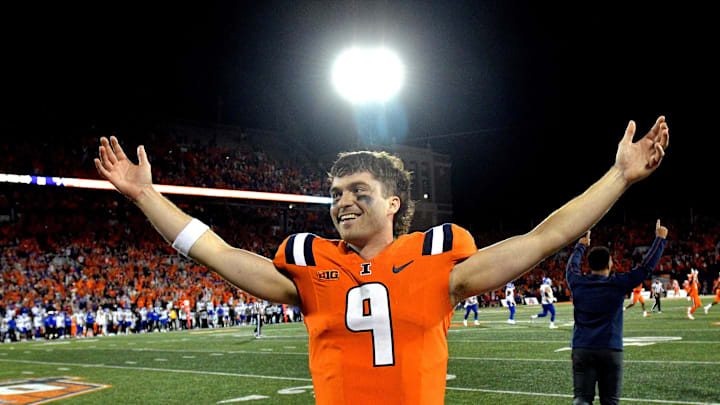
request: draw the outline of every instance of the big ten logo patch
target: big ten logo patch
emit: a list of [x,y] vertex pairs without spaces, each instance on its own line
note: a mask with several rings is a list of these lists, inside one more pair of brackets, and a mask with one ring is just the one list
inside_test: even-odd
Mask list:
[[322,280],[335,280],[339,279],[339,271],[337,270],[326,270],[324,271],[318,271],[317,274],[319,279]]
[[49,377],[45,378],[40,378],[15,380],[0,382],[0,404],[38,404],[83,394],[110,387],[109,385],[97,384],[77,381],[80,377]]

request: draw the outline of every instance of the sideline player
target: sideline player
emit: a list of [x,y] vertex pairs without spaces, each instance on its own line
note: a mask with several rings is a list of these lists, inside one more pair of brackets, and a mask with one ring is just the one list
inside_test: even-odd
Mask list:
[[715,298],[713,302],[704,307],[704,311],[706,315],[707,314],[711,307],[718,304],[720,301],[720,273],[718,279],[714,281],[713,290],[714,290],[716,294]]
[[691,302],[691,306],[687,308],[687,318],[693,320],[695,319],[693,315],[696,309],[702,307],[702,303],[699,296],[699,291],[698,270],[692,269],[691,268],[691,272],[688,276],[688,297]]
[[514,283],[511,282],[506,285],[505,292],[505,298],[508,308],[510,312],[509,318],[507,321],[508,324],[516,324],[514,317],[516,308],[516,304],[514,296],[514,292],[515,288]]
[[540,317],[546,317],[549,312],[551,314],[551,318],[549,328],[554,329],[558,328],[554,323],[556,312],[553,303],[557,301],[557,299],[554,295],[551,286],[552,282],[549,277],[545,277],[542,281],[542,285],[540,287],[541,302],[543,310],[543,312],[539,314],[532,315],[530,319],[536,319]]
[[680,289],[679,282],[676,280],[678,279],[672,279],[672,285],[673,291],[674,293],[673,298],[678,298],[679,296]]
[[474,295],[467,298],[465,305],[466,311],[463,323],[466,327],[468,324],[467,320],[471,310],[474,312],[474,324],[479,326],[478,315],[478,303],[477,296]]
[[634,288],[633,287],[632,294],[632,301],[630,304],[623,308],[623,312],[635,305],[639,301],[641,305],[643,312],[643,317],[650,317],[646,310],[645,305],[644,299],[642,293],[643,288],[642,283]]
[[329,240],[307,233],[293,234],[282,243],[273,261],[249,251],[233,248],[202,222],[185,214],[153,187],[150,164],[144,147],[138,147],[139,166],[129,160],[115,137],[101,138],[100,157],[94,160],[98,172],[140,208],[160,234],[182,254],[196,260],[247,293],[268,301],[300,306],[309,336],[309,363],[317,404],[363,403],[440,404],[444,401],[448,355],[447,334],[454,307],[467,297],[494,290],[524,274],[549,255],[573,241],[599,221],[630,186],[655,171],[663,159],[670,138],[664,116],[659,118],[646,136],[634,143],[635,123],[631,120],[618,146],[614,165],[584,192],[554,212],[530,231],[478,250],[469,232],[453,224],[438,225],[427,231],[407,234],[414,209],[410,196],[410,175],[398,158],[381,152],[358,152],[341,154],[331,169],[331,218],[342,240]]

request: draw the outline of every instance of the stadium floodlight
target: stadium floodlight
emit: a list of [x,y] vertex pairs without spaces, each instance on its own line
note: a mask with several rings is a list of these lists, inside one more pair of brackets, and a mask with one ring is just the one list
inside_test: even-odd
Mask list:
[[[153,184],[153,188],[164,194],[178,194],[196,196],[230,198],[248,199],[297,203],[322,204],[331,204],[333,200],[329,197],[252,191],[182,186]],[[36,185],[69,187],[104,190],[116,190],[110,182],[105,180],[27,175],[23,175],[0,173],[0,183],[29,184]]]
[[355,47],[345,51],[337,58],[332,69],[332,82],[338,92],[345,98],[354,104],[374,102],[385,102],[395,95],[403,85],[404,77],[404,68],[399,58],[392,52],[383,47],[367,49]]

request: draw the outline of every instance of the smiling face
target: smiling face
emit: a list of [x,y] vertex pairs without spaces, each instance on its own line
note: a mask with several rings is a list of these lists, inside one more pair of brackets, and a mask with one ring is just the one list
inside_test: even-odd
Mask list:
[[374,178],[369,172],[364,171],[339,177],[333,177],[330,192],[333,201],[330,210],[332,220],[342,239],[358,249],[364,248],[367,244],[375,242],[382,243],[390,243],[393,239],[393,218],[400,206],[400,199],[395,196],[386,196],[382,183]]
[[410,199],[411,185],[411,173],[405,169],[402,160],[396,156],[380,151],[357,151],[355,152],[344,152],[339,154],[337,159],[333,164],[328,174],[331,181],[366,172],[370,174],[371,178],[381,183],[382,197],[397,196],[398,200],[398,208],[394,215],[392,229],[394,238],[408,233],[414,212],[414,202]]

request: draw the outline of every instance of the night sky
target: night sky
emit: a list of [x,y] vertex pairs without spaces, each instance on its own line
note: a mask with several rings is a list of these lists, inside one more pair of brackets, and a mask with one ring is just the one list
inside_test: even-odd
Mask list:
[[603,2],[571,6],[544,2],[513,2],[269,1],[196,4],[197,9],[171,2],[159,4],[77,6],[66,4],[5,8],[2,14],[2,125],[62,126],[86,122],[123,127],[170,120],[209,121],[291,133],[320,154],[351,148],[358,137],[353,109],[332,90],[328,74],[334,58],[349,45],[384,45],[398,52],[407,69],[406,85],[392,107],[407,121],[407,130],[394,135],[397,142],[420,146],[430,143],[434,150],[452,155],[456,222],[469,228],[495,226],[501,217],[506,226],[530,227],[591,184],[612,165],[617,145],[630,118],[637,122],[639,133],[644,134],[660,114],[667,115],[672,141],[660,169],[650,178],[631,187],[612,213],[636,216],[686,216],[691,212],[717,217],[717,116],[717,24],[710,10],[686,5],[641,7]]

